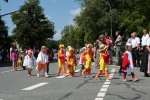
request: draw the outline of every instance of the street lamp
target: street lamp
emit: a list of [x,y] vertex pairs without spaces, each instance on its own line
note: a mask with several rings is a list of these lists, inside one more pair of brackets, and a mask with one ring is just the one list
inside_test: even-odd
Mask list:
[[111,6],[109,2],[105,0],[101,0],[107,3],[109,5],[111,14],[111,18],[110,19],[111,23],[110,27],[111,35],[112,37],[112,10]]

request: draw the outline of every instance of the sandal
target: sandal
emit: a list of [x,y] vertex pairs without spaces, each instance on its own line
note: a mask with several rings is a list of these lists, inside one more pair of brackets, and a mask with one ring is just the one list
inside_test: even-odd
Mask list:
[[139,80],[140,79],[133,78],[133,82],[135,82]]
[[44,76],[47,78],[49,78],[49,76],[47,75]]
[[40,77],[39,73],[38,75],[37,73],[37,77]]
[[102,79],[96,76],[95,78],[96,80],[100,80]]
[[126,79],[123,79],[124,82],[128,82],[130,80]]
[[111,80],[111,78],[109,77],[105,78],[108,80]]

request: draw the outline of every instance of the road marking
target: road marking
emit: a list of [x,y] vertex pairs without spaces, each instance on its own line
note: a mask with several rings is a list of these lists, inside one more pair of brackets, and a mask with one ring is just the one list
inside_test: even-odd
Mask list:
[[104,92],[105,91],[106,93],[107,89],[108,88],[101,88],[101,90],[99,90]]
[[[0,73],[5,73],[15,71],[13,70],[7,70],[9,71],[4,71]],[[18,68],[20,69],[16,69],[18,70],[22,70],[22,68]]]
[[74,71],[76,72],[76,73],[80,71],[82,69],[78,69]]
[[23,90],[32,90],[41,86],[48,84],[50,82],[43,82],[45,83],[40,83],[26,88],[22,89]]
[[61,76],[55,77],[58,78],[64,78],[66,76],[63,75]]
[[110,84],[110,82],[106,82],[103,84]]
[[[100,90],[100,91],[97,96],[98,97],[94,99],[96,100],[103,100],[103,98],[104,98],[108,88],[110,84],[111,80],[107,80],[106,78],[106,82],[105,80],[104,84]],[[114,67],[111,71],[112,74],[108,74],[111,76],[108,76],[112,78],[114,74],[115,70],[115,69]]]
[[[62,75],[57,77],[55,78],[64,78],[66,76]],[[79,72],[81,69],[77,69],[76,71],[75,69],[75,73]],[[67,73],[66,75],[68,75]]]
[[105,92],[101,93],[103,92],[99,92],[97,96],[100,97],[104,97],[105,96]]
[[103,98],[95,98],[95,100],[103,100]]

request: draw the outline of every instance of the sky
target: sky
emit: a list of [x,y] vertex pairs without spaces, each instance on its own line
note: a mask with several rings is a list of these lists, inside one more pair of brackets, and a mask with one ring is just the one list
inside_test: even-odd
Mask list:
[[[81,9],[79,3],[74,0],[40,0],[40,7],[41,5],[44,10],[44,13],[47,18],[51,21],[54,22],[56,33],[57,34],[55,34],[53,39],[55,40],[59,40],[61,37],[61,30],[63,30],[64,26],[69,25],[74,25],[74,23],[73,19],[76,15],[80,13]],[[23,5],[26,0],[8,0],[8,2],[7,4],[4,0],[0,0],[0,6],[1,10],[0,13],[1,15],[12,12],[13,11],[19,10],[20,6]],[[11,15],[7,15],[7,16],[2,17],[2,21],[3,19],[6,23],[7,24],[5,25],[9,27],[8,32],[9,35],[12,35],[12,31],[15,27],[15,24],[14,26],[11,20]]]

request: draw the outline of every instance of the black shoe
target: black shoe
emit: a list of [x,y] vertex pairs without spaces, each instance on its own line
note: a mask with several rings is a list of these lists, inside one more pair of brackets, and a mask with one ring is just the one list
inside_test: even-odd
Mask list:
[[23,65],[23,70],[27,70],[26,69]]
[[122,75],[121,72],[119,72],[117,73],[121,76]]
[[147,77],[150,77],[148,74],[144,74],[146,78]]

